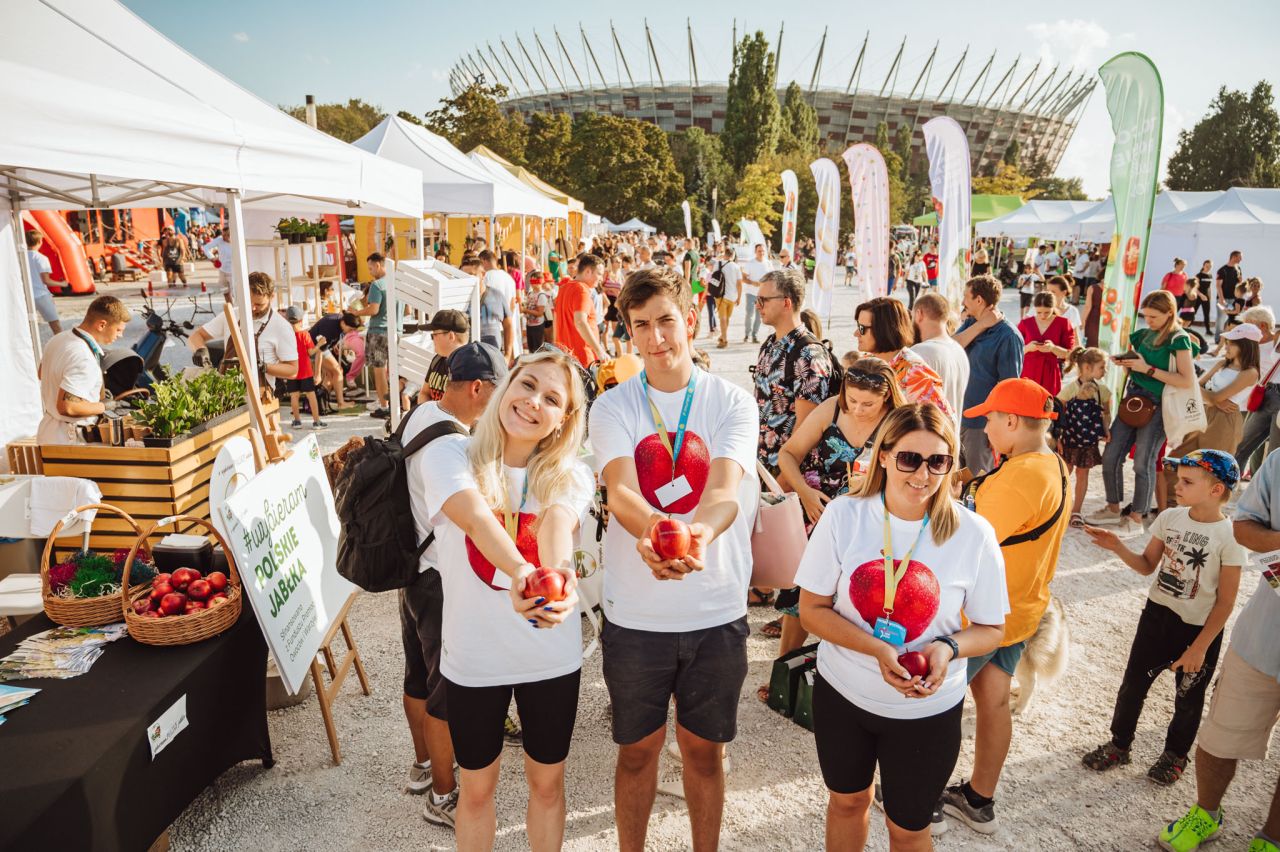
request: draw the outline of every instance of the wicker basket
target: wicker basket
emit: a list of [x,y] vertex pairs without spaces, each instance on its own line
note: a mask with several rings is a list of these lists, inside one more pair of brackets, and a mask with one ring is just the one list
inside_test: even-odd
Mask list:
[[161,646],[186,645],[214,637],[232,627],[240,617],[242,606],[241,586],[233,554],[222,536],[206,519],[183,515],[160,519],[144,532],[140,531],[125,564],[123,577],[126,583],[137,552],[159,528],[180,522],[195,524],[203,528],[218,541],[226,555],[229,575],[225,603],[189,614],[152,618],[138,615],[132,609],[132,602],[150,594],[150,588],[132,589],[114,599],[116,616],[122,611],[130,636],[140,643]]
[[[50,586],[49,570],[53,557],[55,541],[65,525],[86,510],[94,510],[120,516],[138,535],[142,532],[141,527],[129,514],[109,504],[96,503],[79,506],[56,524],[47,539],[40,564],[43,604],[44,612],[55,623],[70,627],[91,627],[120,622],[119,595],[114,594],[92,598],[75,599],[53,596]],[[123,577],[127,589],[127,569]]]

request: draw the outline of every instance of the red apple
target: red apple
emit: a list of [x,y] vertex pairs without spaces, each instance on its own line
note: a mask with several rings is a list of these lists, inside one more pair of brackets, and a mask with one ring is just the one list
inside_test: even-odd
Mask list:
[[153,589],[163,583],[171,583],[172,573],[164,572],[156,575],[153,579]]
[[668,560],[683,559],[689,552],[691,541],[691,535],[689,526],[681,520],[668,517],[659,520],[655,523],[650,536],[654,549],[661,558]]
[[[669,505],[663,506],[657,496],[657,491],[672,481],[672,462],[670,454],[657,434],[652,434],[642,440],[637,446],[634,453],[638,479],[642,494],[649,504],[660,511],[678,515],[693,511],[699,502],[709,474],[710,460],[708,449],[702,438],[692,431],[686,431],[675,474],[676,478],[684,475],[692,491]],[[669,432],[668,436],[673,445],[676,437],[674,432]]]
[[228,599],[227,595],[218,591],[217,593],[211,594],[207,600],[206,603],[209,608],[225,603]]
[[187,597],[183,594],[175,592],[165,595],[160,602],[160,608],[164,615],[174,615],[182,612],[187,601]]
[[556,570],[545,568],[538,568],[536,572],[526,580],[523,597],[527,599],[543,597],[549,602],[563,601],[566,597],[565,582],[563,574]]
[[207,580],[213,592],[222,592],[226,590],[228,583],[227,575],[220,571],[213,571],[203,579]]
[[[536,567],[541,565],[538,553],[538,543],[533,531],[538,516],[531,513],[520,513],[517,522],[516,546],[523,558]],[[495,585],[494,580],[498,569],[476,548],[468,536],[465,543],[469,564],[478,578],[495,590],[504,590],[502,586]],[[500,522],[502,518],[501,513],[496,513]]]
[[929,663],[924,654],[918,651],[910,651],[902,654],[898,656],[897,661],[903,668],[907,670],[910,676],[923,678],[928,675],[930,668]]
[[[922,563],[912,559],[897,586],[892,619],[906,629],[906,641],[910,642],[921,635],[936,615],[939,607],[940,588],[937,579],[931,570]],[[854,570],[849,583],[849,600],[867,625],[874,625],[876,620],[884,615],[884,559],[878,557],[864,563]],[[895,571],[900,565],[902,560],[894,560]]]
[[153,604],[158,606],[162,598],[167,595],[176,592],[171,583],[165,582],[154,585],[150,596],[150,600]]
[[171,581],[176,588],[184,591],[192,580],[200,579],[201,575],[199,571],[195,569],[183,567],[176,570],[173,573]]
[[188,586],[188,595],[195,600],[200,601],[205,600],[212,591],[210,583],[205,579],[197,579],[191,581]]
[[206,609],[207,607],[205,601],[188,600],[184,606],[183,610],[183,614],[191,614],[197,611]]
[[131,606],[133,611],[138,615],[142,615],[150,611],[152,607],[151,600],[147,597],[143,597],[133,601]]

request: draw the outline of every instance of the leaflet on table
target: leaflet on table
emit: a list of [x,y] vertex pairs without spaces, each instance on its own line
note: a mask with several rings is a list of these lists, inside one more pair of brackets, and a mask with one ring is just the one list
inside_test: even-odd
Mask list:
[[1254,553],[1253,560],[1262,571],[1262,575],[1275,593],[1280,594],[1280,550],[1275,550],[1264,553]]
[[104,626],[80,628],[58,627],[35,634],[21,641],[9,655],[0,659],[0,682],[36,678],[64,679],[85,673],[101,655],[105,645],[128,634],[123,622]]
[[32,697],[41,690],[34,688],[23,688],[8,686],[0,684],[0,715],[19,707],[26,705]]

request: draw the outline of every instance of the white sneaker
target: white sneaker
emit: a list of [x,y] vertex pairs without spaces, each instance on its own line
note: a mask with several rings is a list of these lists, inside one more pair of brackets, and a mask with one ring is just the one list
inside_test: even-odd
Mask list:
[[1112,525],[1118,524],[1123,516],[1119,511],[1113,511],[1105,507],[1089,514],[1085,516],[1085,523],[1093,526]]
[[1120,517],[1116,522],[1117,528],[1116,533],[1122,536],[1144,532],[1144,526],[1139,516],[1133,513],[1129,513]]
[[422,813],[424,819],[432,824],[453,828],[455,824],[455,817],[459,793],[459,789],[456,785],[454,790],[442,797],[438,797],[432,791],[428,794]]
[[[666,749],[667,754],[677,762],[682,764],[682,756],[677,741],[673,739],[667,742]],[[723,771],[725,776],[729,775],[731,771],[732,765],[731,759],[729,755],[725,754],[722,760]]]
[[431,771],[431,762],[429,759],[423,763],[416,762],[412,764],[405,790],[409,794],[419,795],[430,789],[432,784]]

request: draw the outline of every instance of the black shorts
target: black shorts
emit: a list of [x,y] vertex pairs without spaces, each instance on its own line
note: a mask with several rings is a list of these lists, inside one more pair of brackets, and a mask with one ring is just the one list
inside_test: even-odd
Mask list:
[[426,701],[428,714],[438,719],[448,721],[446,692],[440,666],[443,595],[442,582],[438,571],[433,568],[420,573],[413,583],[399,592],[399,608],[405,664],[403,690],[405,696]]
[[893,719],[870,713],[851,703],[820,675],[816,675],[813,693],[813,714],[816,748],[825,784],[834,793],[853,794],[869,788],[878,762],[886,815],[897,825],[909,831],[919,831],[930,827],[932,814],[956,764],[960,747],[963,700],[942,713],[919,719]]
[[695,735],[713,742],[727,743],[735,738],[738,703],[747,672],[746,640],[749,632],[746,616],[729,623],[696,631],[666,633],[625,628],[606,621],[601,636],[603,655],[603,671],[612,704],[613,738],[620,746],[635,743],[666,725],[669,704],[674,695],[677,723]]
[[1019,299],[1020,309],[1023,309],[1031,307],[1033,296],[1035,294],[1030,294],[1019,291]]
[[184,274],[183,264],[179,263],[174,263],[164,262],[163,268],[166,273]]
[[316,388],[314,377],[309,377],[301,379],[285,379],[286,393],[303,393],[314,392]]
[[486,768],[500,756],[504,741],[504,723],[513,694],[523,732],[522,740],[525,753],[537,763],[551,765],[564,761],[568,754],[576,719],[581,669],[562,676],[546,680],[513,685],[482,687],[463,687],[444,678],[451,714],[450,733],[457,763],[461,768],[474,771]]

